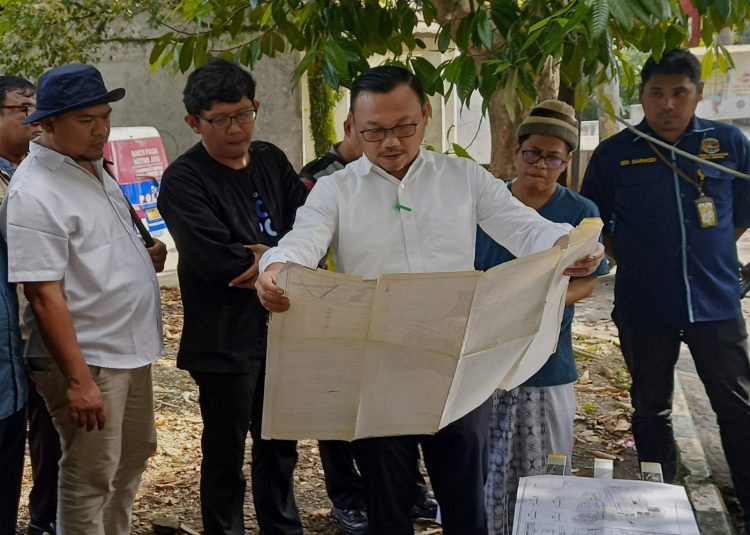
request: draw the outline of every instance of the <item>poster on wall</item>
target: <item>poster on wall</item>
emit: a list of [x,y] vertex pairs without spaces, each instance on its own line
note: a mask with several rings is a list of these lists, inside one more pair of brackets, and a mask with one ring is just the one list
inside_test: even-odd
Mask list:
[[162,175],[168,163],[165,150],[158,130],[152,127],[112,127],[104,152],[104,157],[113,163],[112,167],[114,174],[126,196],[133,206],[146,227],[155,238],[165,232],[166,227],[157,207],[158,194]]

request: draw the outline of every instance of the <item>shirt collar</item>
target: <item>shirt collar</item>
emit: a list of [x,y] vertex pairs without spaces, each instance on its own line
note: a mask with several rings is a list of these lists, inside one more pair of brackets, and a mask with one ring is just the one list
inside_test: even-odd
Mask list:
[[419,168],[423,165],[425,161],[429,159],[425,149],[421,148],[417,156],[402,180],[397,179],[381,168],[370,161],[364,153],[361,157],[352,164],[350,164],[355,172],[360,175],[366,175],[372,172],[383,178],[400,183],[406,180],[415,173],[419,172]]
[[[687,128],[680,138],[680,140],[695,133],[701,134],[714,129],[709,122],[694,115],[689,123]],[[634,128],[640,131],[653,136],[656,137],[656,133],[651,128],[648,124],[645,118]],[[632,142],[645,141],[645,139],[632,133]]]
[[[30,144],[29,158],[36,158],[51,170],[56,170],[64,164],[70,164],[89,174],[80,164],[68,156],[48,148],[33,140]],[[99,175],[103,177],[103,158],[92,162]]]

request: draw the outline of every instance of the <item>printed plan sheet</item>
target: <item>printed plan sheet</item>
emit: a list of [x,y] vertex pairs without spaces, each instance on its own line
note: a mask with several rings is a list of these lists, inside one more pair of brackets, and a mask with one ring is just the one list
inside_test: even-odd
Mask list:
[[514,388],[535,373],[556,349],[568,278],[561,273],[577,259],[594,250],[603,224],[598,218],[584,220],[572,233],[568,249],[552,249],[506,263],[487,271],[382,275],[376,281],[288,264],[278,275],[279,285],[284,288],[292,304],[288,312],[272,315],[269,332],[262,435],[268,439],[331,439],[350,440],[367,437],[433,433],[479,406],[498,388]]
[[641,481],[586,478],[566,476],[535,476],[521,478],[517,498],[512,535],[700,535],[685,489],[681,486]]

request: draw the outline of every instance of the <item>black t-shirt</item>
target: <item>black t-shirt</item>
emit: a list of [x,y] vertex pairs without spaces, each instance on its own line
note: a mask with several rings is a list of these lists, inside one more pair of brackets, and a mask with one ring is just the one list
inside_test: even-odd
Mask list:
[[178,357],[178,366],[192,371],[225,372],[248,372],[252,362],[265,358],[266,322],[267,314],[258,301],[254,290],[228,287],[228,282],[251,267],[255,259],[254,254],[245,246],[258,243],[273,246],[291,228],[297,208],[303,204],[306,191],[283,152],[270,143],[255,141],[250,148],[251,163],[246,169],[234,170],[219,163],[210,156],[200,142],[175,160],[164,172],[159,195],[158,207],[176,244],[179,253],[178,272],[184,310],[184,324]]

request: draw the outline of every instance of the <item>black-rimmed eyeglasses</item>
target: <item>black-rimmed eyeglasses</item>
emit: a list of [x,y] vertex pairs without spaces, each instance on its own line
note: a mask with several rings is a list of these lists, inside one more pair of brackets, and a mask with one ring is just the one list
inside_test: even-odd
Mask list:
[[542,152],[534,149],[521,150],[522,159],[528,164],[535,164],[541,160],[545,161],[544,162],[547,169],[554,170],[558,169],[568,162],[566,160],[554,155],[543,157]]
[[253,109],[251,110],[247,110],[234,115],[228,115],[216,117],[210,119],[198,115],[198,118],[210,123],[213,128],[218,129],[228,129],[230,126],[233,119],[240,124],[247,124],[255,121],[257,114],[257,110]]
[[378,128],[368,129],[360,131],[365,141],[370,142],[376,142],[384,140],[387,137],[388,133],[392,133],[398,138],[407,138],[415,135],[418,123],[409,123],[395,126],[391,128]]
[[36,107],[27,105],[2,105],[0,108],[5,109],[17,109],[22,111],[28,119],[30,114],[34,113],[36,111]]

